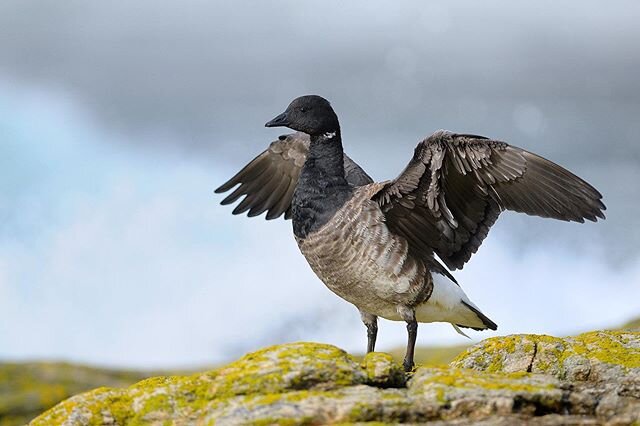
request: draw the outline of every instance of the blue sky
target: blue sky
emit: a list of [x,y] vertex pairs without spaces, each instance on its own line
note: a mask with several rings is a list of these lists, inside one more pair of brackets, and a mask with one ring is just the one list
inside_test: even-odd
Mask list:
[[[0,360],[59,359],[99,364],[149,368],[205,365],[220,362],[265,345],[300,339],[332,343],[351,351],[363,351],[366,336],[356,310],[329,292],[310,270],[294,243],[289,222],[235,217],[212,191],[282,132],[261,127],[300,93],[318,93],[330,98],[340,117],[347,151],[377,180],[392,178],[404,167],[419,139],[440,128],[483,134],[509,141],[555,160],[591,182],[604,194],[608,220],[594,224],[568,224],[510,214],[503,215],[469,265],[455,274],[472,300],[500,326],[498,332],[469,333],[474,340],[509,333],[569,334],[589,329],[614,326],[640,314],[640,227],[635,226],[640,210],[640,144],[640,101],[637,2],[626,2],[604,9],[595,1],[583,2],[580,9],[549,2],[502,4],[499,12],[477,2],[407,2],[402,5],[371,1],[342,8],[338,2],[273,1],[240,5],[192,0],[185,4],[141,2],[137,9],[127,3],[6,1],[0,4]],[[419,344],[443,344],[467,342],[447,325],[421,325]],[[405,345],[404,324],[382,322],[379,349]],[[327,31],[316,31],[305,23],[309,16]]]

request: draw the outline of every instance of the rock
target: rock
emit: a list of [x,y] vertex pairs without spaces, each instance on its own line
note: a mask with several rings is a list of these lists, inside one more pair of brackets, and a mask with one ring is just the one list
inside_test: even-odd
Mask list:
[[167,421],[188,422],[204,418],[206,423],[216,421],[232,422],[257,421],[299,421],[306,418],[313,418],[323,422],[336,418],[349,418],[352,411],[377,413],[391,408],[393,398],[402,404],[402,395],[390,390],[382,394],[378,387],[364,386],[367,382],[382,387],[392,387],[403,383],[403,374],[398,378],[401,367],[384,354],[371,354],[365,358],[362,366],[345,352],[333,346],[310,343],[294,343],[271,347],[247,355],[232,364],[209,373],[185,377],[163,377],[148,379],[126,389],[113,389],[101,388],[65,401],[31,423],[35,425],[51,425],[65,423],[75,425],[95,424],[116,425],[135,422],[161,424]]
[[467,350],[451,363],[451,367],[471,369],[484,372],[501,373],[526,372],[539,374],[563,380],[569,392],[566,400],[570,410],[576,414],[591,415],[609,420],[614,423],[629,424],[628,419],[640,419],[640,333],[627,331],[595,331],[568,338],[560,338],[542,335],[516,335],[489,339]]
[[627,331],[596,331],[569,338],[560,338],[542,335],[515,335],[488,339],[462,353],[452,362],[450,366],[490,372],[528,372],[545,374],[572,381],[614,381],[623,376],[637,376],[640,372],[640,333]]
[[532,416],[537,412],[558,412],[562,409],[564,394],[563,384],[553,377],[523,373],[511,373],[507,374],[485,373],[447,367],[449,368],[427,368],[419,369],[408,385],[408,392],[411,397],[418,399],[434,400],[444,407],[439,414],[444,418],[457,418],[462,417],[481,418],[493,415],[509,415],[515,412]]
[[389,423],[477,424],[508,425],[525,421],[533,425],[584,424],[629,424],[640,421],[640,333],[624,332],[596,332],[565,339],[528,335],[499,337],[482,342],[459,357],[448,367],[419,367],[407,381],[401,367],[389,355],[378,353],[368,354],[360,363],[343,351],[333,346],[313,343],[296,343],[270,347],[248,355],[225,367],[207,373],[181,377],[160,377],[146,380],[124,389],[101,388],[66,400],[33,421],[32,425],[100,425],[149,424],[153,425],[268,424],[310,424],[378,422]]
[[404,387],[406,380],[404,369],[394,359],[391,355],[383,353],[369,353],[364,358],[361,364],[367,375],[367,384],[380,387]]

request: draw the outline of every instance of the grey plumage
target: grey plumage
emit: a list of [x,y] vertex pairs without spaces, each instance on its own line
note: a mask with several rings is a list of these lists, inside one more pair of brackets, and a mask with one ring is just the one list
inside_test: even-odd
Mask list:
[[419,259],[409,255],[409,245],[406,240],[391,232],[384,223],[384,216],[371,197],[382,188],[382,184],[371,184],[356,189],[352,197],[335,215],[331,222],[304,239],[296,238],[300,249],[314,271],[333,292],[365,311],[388,319],[403,320],[397,311],[397,305],[415,306],[427,300],[431,293],[433,285],[425,263]]

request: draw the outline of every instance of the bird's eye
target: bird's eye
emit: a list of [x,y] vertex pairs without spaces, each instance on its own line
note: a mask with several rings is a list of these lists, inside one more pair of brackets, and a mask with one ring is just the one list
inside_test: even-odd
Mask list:
[[308,110],[304,107],[301,107],[300,110],[300,112],[304,113]]

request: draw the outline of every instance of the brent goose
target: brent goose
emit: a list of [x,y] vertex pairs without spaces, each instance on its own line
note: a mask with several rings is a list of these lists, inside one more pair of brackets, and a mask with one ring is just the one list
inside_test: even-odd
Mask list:
[[586,182],[565,169],[531,152],[485,137],[439,130],[418,144],[408,165],[395,180],[376,183],[353,161],[343,153],[339,121],[329,102],[320,96],[313,95],[296,98],[283,113],[266,123],[266,127],[287,127],[299,132],[282,136],[215,192],[224,192],[241,185],[221,202],[226,205],[246,196],[232,212],[255,216],[267,212],[266,219],[292,218],[294,235],[300,249],[315,273],[334,293],[357,307],[367,328],[367,352],[374,351],[377,333],[377,317],[407,322],[408,342],[403,366],[407,372],[412,369],[418,322],[449,322],[460,332],[459,327],[496,330],[497,326],[472,302],[436,256],[451,270],[460,269],[477,250],[502,211],[510,210],[543,217],[580,222],[604,217],[600,193]]

